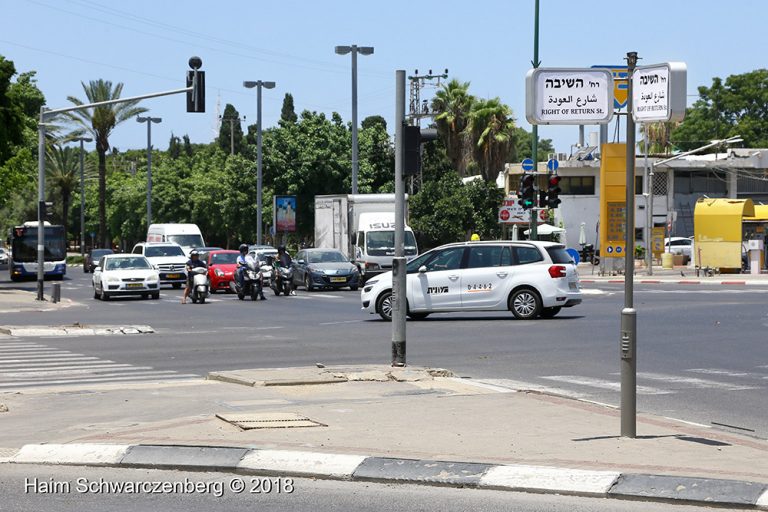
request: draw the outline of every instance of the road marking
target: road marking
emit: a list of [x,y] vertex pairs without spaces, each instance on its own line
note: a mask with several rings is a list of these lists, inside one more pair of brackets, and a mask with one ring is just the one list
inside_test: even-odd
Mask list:
[[326,298],[336,299],[340,299],[344,297],[342,297],[337,295],[333,295],[316,293],[312,292],[311,297]]
[[732,377],[760,377],[754,373],[742,372],[737,372],[726,370],[706,368],[695,368],[685,370],[685,371],[694,373],[698,373],[712,375],[722,375]]
[[[129,364],[103,364],[95,363],[91,365],[88,364],[75,366],[55,366],[58,363],[52,363],[54,366],[28,367],[23,367],[23,365],[9,365],[9,367],[0,367],[9,370],[22,370],[26,372],[40,372],[65,370],[76,369],[106,369],[129,368],[136,368]],[[6,375],[4,372],[2,375]],[[16,366],[15,368],[11,366]]]
[[64,360],[60,359],[50,360],[56,362],[37,362],[40,360],[32,361],[28,361],[13,363],[12,364],[0,363],[0,369],[4,368],[17,369],[21,367],[29,366],[32,362],[37,367],[50,367],[60,365],[69,365],[92,364],[98,364],[101,362],[112,363],[115,361],[107,360],[100,360],[97,358],[89,358],[93,360],[85,361],[80,360],[84,358],[79,358],[75,359],[66,359]]
[[[569,375],[557,375],[553,376],[543,376],[544,379],[590,387],[615,391],[620,391],[621,387],[620,382],[581,376]],[[645,395],[654,395],[673,394],[675,391],[666,390],[645,386],[637,386],[637,393]]]
[[643,372],[638,372],[637,376],[644,379],[686,385],[694,388],[703,389],[719,389],[729,391],[734,391],[760,389],[759,387],[738,385],[705,379],[685,377],[672,375]]
[[324,325],[335,325],[344,324],[359,323],[365,321],[363,320],[350,320],[346,321],[342,321],[330,322],[320,323],[319,325],[323,326]]
[[[139,380],[153,382],[158,382],[170,380],[187,380],[200,379],[200,375],[188,374],[176,374],[172,372],[168,375],[157,375],[118,377],[110,377],[86,379],[70,380],[38,381],[4,383],[0,383],[0,388],[26,387],[57,384],[70,384],[93,383],[107,382],[126,381],[134,381]],[[153,376],[157,378],[152,379]]]
[[[25,369],[19,372],[3,372],[2,377],[44,377],[42,378],[58,375],[64,376],[71,375],[84,375],[84,374],[105,376],[109,374],[103,374],[99,371],[108,372],[113,372],[123,370],[127,367],[120,364],[121,368],[114,368],[112,364],[107,366],[89,367],[61,370],[63,369]],[[134,367],[127,365],[131,371],[152,370],[152,367]],[[118,373],[116,375],[123,375]],[[134,374],[140,374],[138,372]]]

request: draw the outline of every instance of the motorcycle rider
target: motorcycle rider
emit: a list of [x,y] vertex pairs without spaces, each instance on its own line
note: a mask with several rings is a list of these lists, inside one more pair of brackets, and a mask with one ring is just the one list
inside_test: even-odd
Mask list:
[[[244,273],[247,267],[247,259],[249,258],[254,259],[250,256],[247,256],[248,250],[248,244],[241,244],[239,247],[240,254],[237,258],[236,263],[237,267],[235,275],[238,285],[242,289],[244,286]],[[260,287],[260,300],[266,300],[263,291],[263,284]]]
[[199,254],[196,250],[192,250],[190,254],[190,259],[186,262],[187,280],[186,286],[184,292],[181,302],[182,304],[186,304],[186,300],[190,294],[193,284],[193,278],[192,269],[197,268],[206,268],[206,263],[199,259]]
[[[278,256],[277,260],[278,266],[288,268],[292,267],[292,260],[291,256],[287,253],[285,245],[279,245],[278,248]],[[295,289],[290,291],[291,295],[296,295]]]

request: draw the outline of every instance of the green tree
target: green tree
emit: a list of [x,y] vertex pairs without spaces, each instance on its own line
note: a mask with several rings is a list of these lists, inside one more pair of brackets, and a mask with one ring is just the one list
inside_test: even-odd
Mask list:
[[416,233],[421,250],[456,241],[466,239],[466,231],[471,227],[473,214],[473,205],[458,174],[453,170],[449,170],[438,179],[424,182],[418,193],[413,195],[409,200],[410,224]]
[[[110,147],[109,136],[116,126],[130,118],[147,111],[147,109],[138,106],[138,100],[108,105],[74,111],[68,114],[68,118],[78,127],[71,135],[78,136],[85,132],[89,132],[95,141],[98,158],[99,212],[98,216],[99,220],[98,241],[102,247],[108,246],[106,203],[107,196],[106,157]],[[114,87],[111,81],[99,79],[82,84],[88,103],[101,102],[120,98],[124,84],[118,83]],[[68,100],[75,105],[84,105],[83,101],[73,96],[68,96]]]
[[476,98],[469,93],[470,82],[461,82],[453,78],[438,90],[432,102],[432,112],[440,112],[435,116],[435,121],[438,131],[444,142],[447,154],[453,163],[455,168],[460,176],[465,176],[468,165],[471,158],[471,150],[467,130],[469,124],[472,107]]
[[687,112],[685,120],[672,132],[671,142],[683,151],[699,147],[714,139],[722,139],[737,135],[743,137],[745,147],[760,148],[768,147],[768,69],[758,69],[747,73],[729,76],[724,82],[721,78],[714,78],[711,87],[702,86],[698,88],[699,98]]
[[470,112],[468,130],[472,135],[474,158],[485,181],[494,183],[499,173],[504,171],[504,166],[514,147],[515,141],[515,128],[510,107],[501,102],[499,98],[495,98],[488,100],[476,100]]
[[77,150],[71,147],[63,147],[57,144],[53,144],[47,148],[46,159],[46,184],[51,188],[56,190],[61,200],[61,223],[64,227],[65,233],[68,233],[68,223],[71,197],[73,193],[79,186],[79,147]]
[[281,111],[281,116],[280,120],[281,124],[286,123],[290,124],[294,123],[298,121],[298,117],[295,111],[294,103],[294,99],[291,93],[286,93],[284,97],[282,106]]
[[175,136],[172,131],[169,142],[168,154],[172,159],[176,159],[180,157],[182,149],[181,144],[181,139],[177,136]]
[[227,103],[222,117],[217,142],[220,148],[228,153],[239,154],[242,152],[243,144],[243,131],[240,122],[240,115],[233,105]]
[[362,120],[361,127],[363,130],[367,129],[372,128],[378,125],[386,132],[387,126],[386,121],[384,117],[380,115],[371,115]]
[[[509,156],[508,161],[515,162],[519,162],[526,158],[532,158],[532,146],[533,134],[521,127],[515,127],[515,146],[512,152]],[[554,147],[551,139],[543,139],[539,138],[538,145],[537,156],[538,162],[547,161],[549,153],[554,153]]]

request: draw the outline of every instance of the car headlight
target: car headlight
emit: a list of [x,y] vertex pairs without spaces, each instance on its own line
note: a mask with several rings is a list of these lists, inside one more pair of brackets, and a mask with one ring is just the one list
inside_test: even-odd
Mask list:
[[369,293],[373,288],[373,286],[371,285],[366,285],[363,289],[363,290],[365,293]]
[[121,280],[117,277],[113,276],[107,276],[105,280],[109,283],[119,283],[120,281]]
[[215,275],[219,277],[223,277],[225,274],[222,270],[217,268],[216,270],[215,268]]

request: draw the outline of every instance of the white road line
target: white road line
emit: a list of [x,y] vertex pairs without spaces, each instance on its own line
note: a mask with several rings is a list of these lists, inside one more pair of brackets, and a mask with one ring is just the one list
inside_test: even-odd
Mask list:
[[344,324],[359,323],[365,321],[363,320],[350,320],[346,321],[342,321],[330,322],[321,323],[318,325],[335,325]]
[[0,349],[0,356],[15,355],[15,354],[26,355],[33,355],[41,353],[59,352],[61,349],[49,348],[24,348],[22,349]]
[[47,348],[47,346],[45,345],[30,343],[0,343],[0,347],[3,347],[3,349],[24,348]]
[[100,358],[89,356],[82,357],[60,357],[41,359],[12,359],[0,361],[0,365],[7,363],[24,363],[28,364],[32,363],[36,364],[39,362],[51,362],[76,361],[93,360],[97,360]]
[[684,371],[695,373],[705,374],[712,375],[722,375],[732,377],[759,377],[759,375],[753,373],[743,372],[738,372],[726,370],[707,368],[695,368],[693,369],[687,369]]
[[10,373],[4,372],[0,372],[0,378],[40,377],[45,378],[56,375],[66,376],[69,375],[99,375],[103,372],[136,372],[154,369],[151,367],[146,367],[132,366],[128,365],[127,367],[118,368],[110,367],[105,367],[93,369],[86,369],[52,370],[44,371],[40,370],[36,371],[23,371]]
[[22,357],[25,359],[32,360],[44,358],[57,357],[77,357],[82,356],[85,354],[73,353],[66,351],[58,351],[53,353],[45,354],[38,354],[28,355],[24,354],[19,356],[0,356],[0,364],[4,361],[15,359]]
[[78,358],[71,360],[56,360],[56,362],[45,362],[39,363],[39,361],[18,363],[6,364],[4,363],[0,364],[0,370],[5,369],[17,369],[20,367],[27,367],[31,364],[35,364],[34,368],[41,367],[52,367],[70,364],[76,365],[85,364],[91,364],[114,363],[114,361],[108,360],[101,360],[97,358],[90,358],[96,360],[88,360],[80,361],[84,358]]
[[636,375],[640,378],[676,384],[681,384],[700,389],[718,389],[730,391],[735,391],[755,389],[759,389],[759,387],[738,385],[705,379],[685,377],[672,375],[652,373],[640,372]]
[[[20,366],[15,368],[9,368],[10,371],[21,370],[28,372],[39,372],[64,370],[85,369],[93,370],[104,369],[109,369],[130,368],[134,366],[127,364],[86,364],[85,365],[69,366],[30,367],[32,368]],[[0,367],[0,376],[4,375],[4,370]]]
[[153,379],[153,375],[141,376],[117,377],[69,380],[44,381],[22,382],[0,383],[0,388],[4,388],[25,387],[56,384],[75,384],[105,382],[128,381],[136,381],[140,380],[149,381],[160,381],[190,379],[200,379],[200,375],[188,374],[175,374],[173,375],[158,375]]
[[[178,373],[174,371],[152,371],[140,370],[129,374],[135,376],[158,375],[174,375]],[[118,377],[125,376],[128,374],[119,369],[111,373],[96,374],[92,374],[87,377],[92,378]],[[32,382],[48,381],[48,377],[44,375],[39,375],[37,376],[27,376],[26,380]],[[81,375],[74,375],[70,377],[64,376],[59,376],[56,380],[67,381],[81,380]],[[13,383],[14,381],[10,380],[6,380],[5,383]]]
[[343,297],[336,295],[321,294],[317,293],[313,293],[312,292],[311,297],[326,298],[339,299],[343,298]]
[[[554,376],[543,376],[544,379],[590,387],[605,389],[616,391],[621,391],[620,382],[573,375],[556,375]],[[650,395],[674,394],[674,391],[644,386],[637,386],[637,394]]]

